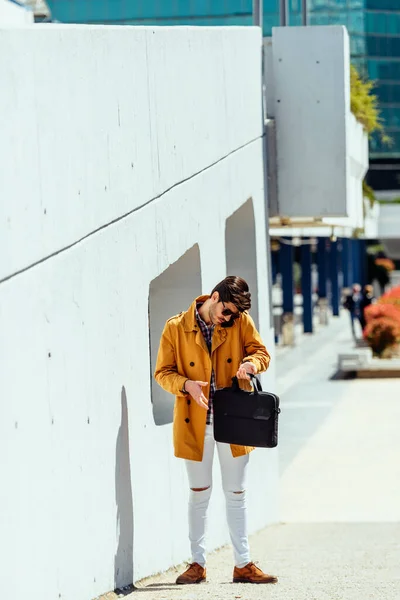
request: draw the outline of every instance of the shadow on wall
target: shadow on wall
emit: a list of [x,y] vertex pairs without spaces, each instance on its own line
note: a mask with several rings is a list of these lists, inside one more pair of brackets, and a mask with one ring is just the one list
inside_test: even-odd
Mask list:
[[124,385],[121,391],[121,422],[117,438],[116,447],[115,486],[117,513],[117,518],[118,546],[115,557],[114,566],[114,578],[115,588],[122,588],[133,583],[133,505],[129,443],[129,429],[127,399]]
[[197,296],[201,295],[201,274],[199,245],[195,244],[182,256],[151,282],[149,292],[149,323],[150,335],[152,399],[154,420],[156,425],[163,425],[173,422],[174,397],[163,390],[155,381],[153,375],[156,363],[160,338],[167,319],[186,310]]

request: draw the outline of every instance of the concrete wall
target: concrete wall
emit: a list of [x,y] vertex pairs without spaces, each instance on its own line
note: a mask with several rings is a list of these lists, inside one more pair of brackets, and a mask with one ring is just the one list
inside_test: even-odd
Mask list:
[[369,164],[368,149],[368,137],[363,127],[356,119],[354,115],[351,113],[347,115],[347,127],[346,131],[348,152],[347,157],[347,217],[341,218],[324,218],[322,222],[340,227],[364,228],[369,226],[365,219],[366,215],[364,204],[363,190],[362,183],[368,169]]
[[34,20],[33,12],[29,9],[18,5],[8,0],[0,0],[0,26],[18,26],[22,25],[33,24]]
[[395,238],[400,238],[400,205],[397,203],[390,204],[388,203],[386,204],[380,204],[379,218],[378,223],[378,236],[380,239]]
[[343,226],[361,227],[363,223],[363,207],[361,182],[368,164],[368,146],[367,137],[350,112],[349,38],[345,28],[339,26],[317,27],[274,27],[272,40],[264,42],[266,95],[267,116],[276,120],[277,170],[277,202],[272,208],[271,216],[305,218],[348,217]]
[[[379,208],[378,227],[377,236],[383,244],[388,256],[393,259],[400,259],[400,205],[397,203],[386,203],[384,204],[380,204]],[[383,197],[388,202],[387,198],[380,193],[378,197]]]
[[380,212],[380,205],[377,201],[371,207],[369,199],[365,198],[364,201],[365,212],[364,227],[364,232],[363,237],[366,239],[374,239],[378,238],[378,227]]
[[[3,31],[0,40],[0,80],[22,79],[20,94],[9,108],[10,98],[5,94],[0,96],[0,114],[8,114],[1,133],[7,149],[1,156],[6,188],[12,190],[11,201],[1,208],[0,216],[8,221],[0,259],[0,278],[59,250],[124,214],[141,207],[167,190],[258,137],[261,125],[260,91],[257,87],[260,61],[249,61],[248,55],[259,46],[250,40],[248,49],[243,49],[248,33],[232,28],[231,36],[243,37],[243,44],[229,45],[223,29],[213,27],[194,37],[188,28],[175,29],[173,38],[166,28],[72,28],[61,26],[36,25],[32,30]],[[64,166],[62,180],[49,174],[55,156]],[[18,164],[30,165],[29,178],[19,177]],[[116,163],[110,160],[122,146],[125,152]],[[15,134],[18,127],[25,131],[24,145]],[[24,210],[20,211],[15,198],[25,198]],[[245,120],[236,119],[239,113],[246,114]],[[36,50],[27,55],[26,45]],[[12,51],[13,61],[6,60]],[[227,62],[235,67],[226,69]]]
[[[85,600],[189,558],[186,519],[187,482],[183,462],[173,457],[170,424],[155,425],[152,400],[151,360],[164,318],[185,309],[198,288],[207,293],[225,274],[231,259],[226,236],[227,220],[246,204],[246,229],[255,231],[239,273],[257,286],[259,329],[273,355],[273,342],[268,295],[262,144],[260,32],[253,28],[174,29],[36,26],[30,30],[0,30],[1,131],[0,222],[0,419],[1,481],[0,506],[2,543],[0,585],[8,600],[21,600],[29,590],[30,600]],[[249,476],[250,532],[277,519],[277,452],[260,450],[253,453]],[[228,542],[217,463],[210,517],[209,549]],[[196,273],[189,279],[172,266],[188,253]],[[264,385],[274,391],[274,366],[264,378]],[[168,288],[170,278],[176,286],[175,297]],[[165,303],[159,300],[165,287]]]

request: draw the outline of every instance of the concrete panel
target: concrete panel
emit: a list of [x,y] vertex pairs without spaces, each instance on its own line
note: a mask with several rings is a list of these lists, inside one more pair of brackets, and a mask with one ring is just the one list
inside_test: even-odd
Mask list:
[[3,225],[0,243],[0,280],[65,248],[111,222],[145,205],[169,189],[222,159],[260,136],[262,131],[261,80],[261,35],[258,28],[152,28],[43,25],[36,24],[33,28],[0,30],[0,113],[1,117],[0,154],[0,221]]
[[286,27],[273,29],[273,70],[275,89],[275,110],[268,113],[276,118],[278,158],[278,182],[280,215],[285,216],[312,217],[348,216],[348,162],[349,148],[348,131],[350,116],[349,39],[345,27],[333,26],[329,27]]
[[391,204],[380,204],[380,207],[378,223],[378,238],[383,239],[391,238],[398,239],[400,238],[400,205],[396,203]]
[[[157,428],[153,418],[151,364],[161,320],[176,312],[179,292],[185,290],[182,304],[201,290],[207,293],[226,273],[225,227],[227,219],[252,197],[252,249],[258,254],[247,259],[258,267],[254,279],[258,287],[259,329],[273,357],[266,250],[260,63],[261,36],[258,29],[132,28],[37,26],[31,29],[0,31],[1,130],[0,145],[0,420],[1,480],[8,483],[0,497],[2,543],[7,550],[1,557],[0,586],[9,600],[21,600],[29,590],[30,600],[87,600],[189,558],[186,517],[187,483],[183,462],[173,457],[171,424]],[[251,457],[249,475],[250,532],[277,520],[278,452],[258,451]],[[216,460],[208,545],[210,551],[230,540],[224,521],[224,501]],[[170,272],[170,300],[162,309],[156,283]],[[262,380],[274,392],[274,364]]]
[[275,119],[276,99],[275,93],[276,91],[274,81],[274,56],[273,51],[272,38],[263,38],[263,81],[265,92],[265,108],[264,113],[267,119]]
[[[201,251],[203,292],[225,274],[225,227],[225,221],[251,197],[254,206],[259,305],[266,308],[259,313],[260,330],[270,350],[273,343],[269,321],[265,240],[262,143],[260,139],[171,191],[163,197],[36,266],[0,284],[0,338],[1,392],[0,445],[2,455],[8,458],[0,466],[1,481],[7,481],[7,492],[0,495],[2,541],[8,551],[2,554],[0,585],[9,600],[19,600],[25,595],[27,580],[31,600],[52,600],[58,598],[86,600],[118,586],[143,577],[189,558],[186,519],[187,482],[183,462],[173,457],[170,424],[160,428],[154,424],[151,394],[148,299],[149,284],[197,242]],[[277,451],[259,451],[251,457],[248,484],[251,532],[277,520]],[[223,518],[224,502],[216,461],[208,543],[209,550],[229,541]],[[267,389],[274,389],[274,368],[263,378]]]
[[348,149],[347,162],[347,195],[346,199],[347,211],[347,217],[336,219],[324,218],[322,222],[340,227],[362,228],[366,227],[365,218],[364,201],[362,183],[368,169],[369,162],[368,153],[368,137],[363,127],[355,118],[353,114],[350,114],[348,119],[347,134]]
[[[364,229],[364,237],[367,239],[378,239],[378,226],[380,211],[380,204],[376,201],[372,207],[371,206],[369,200],[365,198],[364,201],[365,210]],[[399,237],[400,239],[400,232]]]
[[34,22],[34,18],[32,10],[16,4],[8,0],[0,0],[0,26],[17,26],[33,24]]

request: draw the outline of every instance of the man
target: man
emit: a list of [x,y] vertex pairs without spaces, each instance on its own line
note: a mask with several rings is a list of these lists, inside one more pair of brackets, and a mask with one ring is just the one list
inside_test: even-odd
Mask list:
[[270,357],[248,312],[251,305],[251,296],[247,283],[239,277],[231,276],[226,278],[213,289],[210,296],[197,297],[188,310],[168,320],[162,333],[155,372],[155,379],[164,389],[176,396],[174,412],[173,434],[175,455],[185,460],[190,487],[189,508],[189,538],[191,543],[192,561],[187,570],[177,578],[176,584],[191,584],[206,581],[205,536],[206,515],[212,488],[212,465],[215,446],[218,452],[224,492],[226,499],[227,520],[234,551],[235,565],[233,575],[233,582],[258,583],[276,583],[278,578],[264,573],[250,559],[247,529],[245,495],[245,476],[251,448],[214,442],[212,420],[213,415],[212,400],[216,389],[230,386],[234,375],[249,389],[249,373],[255,374],[266,370],[269,365]]
[[366,326],[366,320],[365,311],[366,307],[377,302],[373,294],[373,286],[367,283],[364,287],[360,304],[361,315],[360,322],[362,329],[364,330]]
[[352,287],[351,293],[346,296],[343,305],[349,312],[350,316],[352,334],[355,341],[357,339],[356,335],[354,322],[357,320],[360,324],[361,329],[363,329],[363,321],[361,305],[362,299],[361,288],[361,284],[355,283]]

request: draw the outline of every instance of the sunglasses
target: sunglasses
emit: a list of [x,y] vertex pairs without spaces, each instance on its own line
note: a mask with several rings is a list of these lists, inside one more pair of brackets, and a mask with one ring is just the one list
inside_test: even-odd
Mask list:
[[232,320],[239,318],[240,314],[240,312],[234,312],[230,309],[225,307],[225,303],[221,300],[222,303],[224,308],[223,307],[222,314],[224,316],[231,316]]

